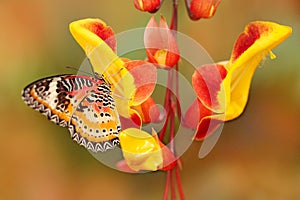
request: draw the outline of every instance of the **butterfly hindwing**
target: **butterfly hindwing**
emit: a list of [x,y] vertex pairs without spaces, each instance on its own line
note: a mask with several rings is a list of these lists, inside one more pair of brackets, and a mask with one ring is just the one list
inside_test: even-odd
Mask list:
[[72,138],[78,142],[78,143],[95,152],[104,151],[108,149],[112,149],[119,144],[118,133],[120,132],[121,128],[118,114],[115,108],[114,100],[111,95],[110,89],[107,85],[103,84],[102,85],[98,85],[98,87],[91,90],[87,96],[79,103],[76,110],[73,114],[71,118],[71,123],[69,127],[71,134]]
[[119,143],[118,136],[118,132],[121,130],[118,113],[115,109],[114,101],[111,95],[110,88],[101,75],[94,78],[87,76],[61,75],[42,79],[34,82],[26,87],[22,92],[22,97],[25,103],[34,109],[39,111],[49,119],[58,125],[68,128],[71,134],[71,137],[81,145],[96,152],[114,148]]

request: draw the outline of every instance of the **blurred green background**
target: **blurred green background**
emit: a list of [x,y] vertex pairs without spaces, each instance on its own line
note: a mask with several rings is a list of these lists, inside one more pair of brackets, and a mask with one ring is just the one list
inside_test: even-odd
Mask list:
[[[160,172],[134,175],[122,173],[109,168],[100,163],[86,151],[71,140],[67,129],[59,127],[48,121],[41,115],[24,104],[21,99],[21,90],[29,83],[42,77],[71,72],[64,66],[79,66],[85,57],[84,53],[69,33],[68,24],[72,21],[83,18],[96,17],[103,19],[118,33],[130,29],[145,26],[151,15],[137,11],[134,7],[132,1],[114,0],[109,1],[93,0],[52,1],[38,0],[1,0],[0,5],[0,17],[1,21],[0,42],[1,73],[0,86],[1,91],[0,106],[1,139],[0,144],[0,199],[15,200],[105,199],[112,200],[145,200],[162,199],[166,174]],[[300,4],[299,0],[257,0],[249,1],[231,0],[223,1],[212,19],[202,20],[195,22],[188,19],[183,0],[179,0],[179,31],[189,35],[203,45],[215,61],[228,59],[234,42],[247,23],[256,20],[264,20],[273,21],[293,27],[293,35],[273,51],[277,56],[276,60],[268,60],[256,72],[252,83],[250,99],[244,114],[240,118],[226,124],[217,145],[208,156],[200,160],[197,156],[201,143],[195,142],[183,156],[182,184],[187,200],[230,200],[249,199],[253,200],[276,199],[300,199],[300,55]],[[162,14],[170,21],[171,0],[165,0],[163,5],[156,15]]]

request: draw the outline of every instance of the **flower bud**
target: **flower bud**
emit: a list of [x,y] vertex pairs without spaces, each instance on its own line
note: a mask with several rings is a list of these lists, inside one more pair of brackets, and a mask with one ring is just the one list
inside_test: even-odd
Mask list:
[[154,13],[160,8],[162,1],[163,0],[134,0],[134,5],[138,10],[145,11],[152,13]]
[[190,18],[193,20],[198,20],[202,18],[208,18],[212,17],[215,13],[217,8],[221,1],[222,0],[186,0],[186,4]]
[[174,34],[168,26],[166,21],[164,17],[161,17],[159,25],[158,25],[155,20],[153,16],[148,23],[145,32],[144,37],[144,41],[147,55],[149,61],[153,63],[158,64],[159,67],[164,68],[170,68],[177,64],[180,58],[180,54]]

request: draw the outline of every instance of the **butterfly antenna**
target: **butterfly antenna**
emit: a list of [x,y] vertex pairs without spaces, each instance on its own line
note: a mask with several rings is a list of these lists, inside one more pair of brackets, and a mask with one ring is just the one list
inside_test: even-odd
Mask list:
[[92,69],[93,70],[92,73],[84,71],[72,66],[66,66],[67,70],[68,69],[76,70],[78,72],[82,72],[80,73],[86,74],[93,77],[95,76],[94,70]]
[[110,78],[119,74],[123,69],[122,67],[121,69],[116,72],[117,73],[111,74],[106,78]]

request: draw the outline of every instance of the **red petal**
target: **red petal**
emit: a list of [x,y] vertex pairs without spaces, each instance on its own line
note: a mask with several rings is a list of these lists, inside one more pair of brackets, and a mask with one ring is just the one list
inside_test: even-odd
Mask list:
[[171,169],[175,167],[177,163],[177,160],[175,156],[169,148],[160,141],[156,133],[155,135],[153,135],[158,142],[161,148],[163,156],[163,165],[160,169],[160,170],[164,170],[166,171]]
[[130,61],[125,63],[125,66],[130,73],[134,78],[134,84],[137,89],[134,96],[133,103],[134,105],[138,105],[140,104],[150,97],[155,87],[157,75],[156,71],[156,67],[152,64],[144,61],[138,60],[134,61]]
[[[190,106],[185,114],[184,119],[184,126],[193,129],[197,130],[196,129],[200,120],[200,105],[202,105],[201,102],[200,102],[196,99]],[[206,110],[208,110],[207,108]],[[210,112],[211,114],[211,111]]]
[[211,116],[213,114],[211,110],[207,109],[197,98],[190,106],[187,111],[184,117],[184,125],[192,129],[197,129],[197,127],[199,123],[202,119],[203,118],[207,116]]
[[88,29],[99,37],[109,45],[114,52],[116,52],[116,41],[113,29],[105,24],[105,23],[100,20],[90,23],[82,24],[86,29]]
[[157,22],[155,20],[154,16],[152,16],[147,25],[145,30],[144,37],[144,42],[148,57],[150,62],[155,63],[157,63],[156,62],[153,56],[154,56],[155,52],[162,47],[161,44],[162,44],[162,40],[160,34]]
[[232,61],[236,60],[239,56],[249,48],[256,40],[260,38],[260,36],[261,32],[266,31],[268,32],[268,26],[262,26],[264,27],[258,26],[256,25],[258,24],[251,24],[247,27],[247,31],[242,33],[238,38],[234,46],[231,57]]
[[198,125],[195,137],[195,140],[202,140],[204,139],[215,131],[224,121],[218,120],[219,119],[214,119],[213,116],[208,116],[204,118],[202,118],[202,119]]
[[205,107],[214,111],[218,112],[220,107],[223,102],[219,102],[218,97],[218,92],[220,92],[223,79],[225,78],[227,74],[227,70],[225,69],[223,65],[217,64],[213,65],[213,64],[209,65],[205,65],[201,67],[198,68],[194,73],[192,77],[192,84],[196,94],[198,98]]
[[125,160],[122,160],[117,163],[117,168],[121,171],[129,173],[137,173],[137,171],[132,170],[128,165]]
[[213,112],[205,107],[199,100],[195,100],[188,109],[184,117],[184,126],[196,130],[195,140],[201,140],[215,131],[219,125],[223,122],[222,120],[214,119]]
[[140,105],[133,108],[136,109],[138,111],[142,118],[143,123],[158,122],[160,121],[160,113],[159,109],[155,103],[152,97],[149,97],[147,100]]
[[130,117],[131,118],[127,118],[120,116],[119,115],[120,119],[121,125],[122,130],[124,130],[128,128],[138,128],[138,129],[140,128],[142,124],[142,120],[138,113],[135,112],[137,111],[131,110]]

